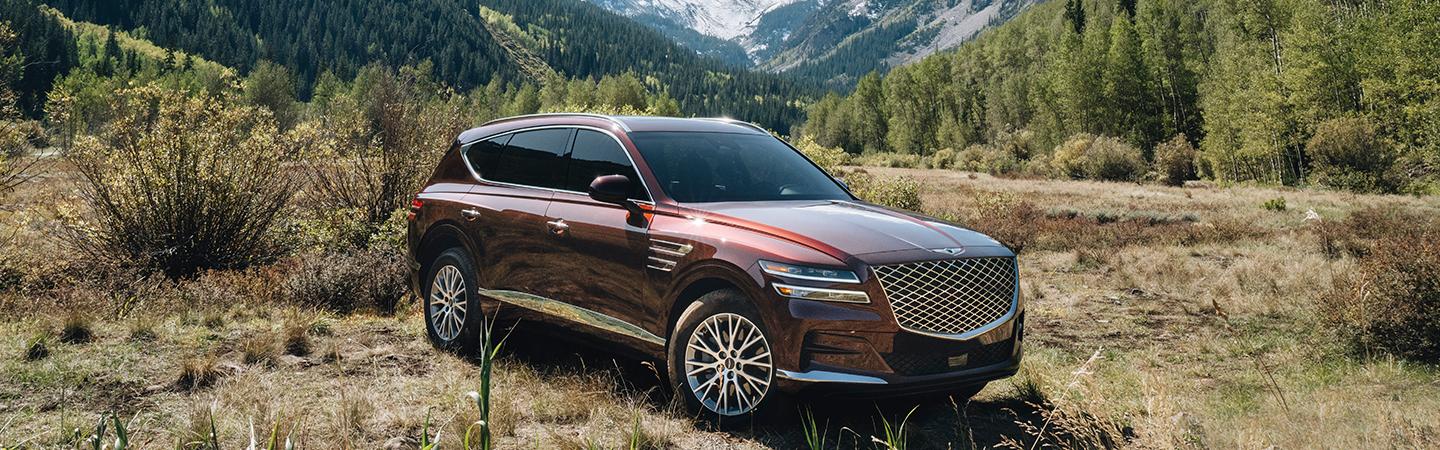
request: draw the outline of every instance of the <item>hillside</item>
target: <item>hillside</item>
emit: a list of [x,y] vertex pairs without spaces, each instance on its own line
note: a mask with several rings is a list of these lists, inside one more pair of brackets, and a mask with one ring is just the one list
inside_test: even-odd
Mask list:
[[[682,113],[694,115],[744,117],[784,132],[802,116],[792,100],[803,99],[816,91],[773,75],[752,73],[682,48],[651,29],[586,3],[560,0],[485,0],[477,3],[454,0],[421,0],[406,2],[351,0],[263,1],[219,0],[208,2],[122,0],[117,2],[90,0],[56,0],[48,3],[70,17],[133,31],[160,45],[196,53],[246,73],[261,60],[271,60],[291,68],[299,77],[301,98],[307,98],[315,81],[326,70],[346,79],[374,60],[393,67],[430,60],[439,79],[465,91],[498,80],[505,83],[538,82],[535,75],[552,71],[568,78],[594,78],[631,72],[679,100]],[[513,25],[509,34],[492,32],[496,23],[481,16],[482,7],[495,12]],[[536,67],[535,61],[543,61],[549,69]]]
[[[989,26],[1004,22],[1035,2],[1028,0],[751,0],[733,2],[710,0],[590,0],[597,4],[650,25],[698,52],[705,54],[732,54],[738,48],[747,54],[749,63],[764,70],[787,73],[799,78],[824,81],[835,87],[849,87],[862,75],[915,61],[924,56],[955,47]],[[695,39],[696,33],[711,39]]]
[[1440,50],[1440,3],[1422,1],[1332,3],[1315,0],[1268,2],[1142,0],[1118,3],[1106,0],[1071,0],[1042,4],[952,52],[935,55],[877,78],[862,80],[853,96],[825,98],[810,109],[806,130],[821,143],[858,152],[889,152],[957,159],[961,167],[998,173],[1135,180],[1173,169],[1175,183],[1198,176],[1219,181],[1318,185],[1369,192],[1434,192],[1440,184]]

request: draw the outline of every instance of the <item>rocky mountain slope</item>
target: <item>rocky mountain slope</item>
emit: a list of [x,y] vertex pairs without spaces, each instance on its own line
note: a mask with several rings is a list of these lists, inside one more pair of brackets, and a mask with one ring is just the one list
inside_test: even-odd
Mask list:
[[1004,22],[1038,0],[606,0],[587,0],[602,7],[633,18],[654,28],[697,52],[719,57],[734,64],[749,65],[776,72],[789,72],[808,78],[825,81],[834,86],[848,86],[865,73],[911,62],[930,54],[959,45],[987,27]]

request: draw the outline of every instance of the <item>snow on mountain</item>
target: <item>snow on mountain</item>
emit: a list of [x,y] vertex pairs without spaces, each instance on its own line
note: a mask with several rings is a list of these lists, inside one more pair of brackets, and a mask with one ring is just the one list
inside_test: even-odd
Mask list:
[[587,0],[602,7],[645,23],[701,54],[718,55],[730,62],[776,72],[786,72],[840,86],[849,85],[866,73],[912,62],[930,54],[956,47],[988,27],[1003,22],[1039,0]]
[[736,39],[747,34],[754,26],[759,17],[772,10],[800,0],[591,0],[593,3],[628,16],[654,15],[670,20],[700,33],[726,40]]

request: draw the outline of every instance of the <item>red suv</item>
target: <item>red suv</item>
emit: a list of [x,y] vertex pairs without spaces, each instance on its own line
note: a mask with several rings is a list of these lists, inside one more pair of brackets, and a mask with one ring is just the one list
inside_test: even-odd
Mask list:
[[488,311],[503,310],[559,327],[664,365],[670,381],[692,410],[719,422],[739,423],[772,410],[782,394],[823,390],[858,396],[934,393],[971,396],[988,381],[1013,375],[1020,361],[1023,315],[1015,253],[992,238],[950,223],[865,202],[791,146],[758,127],[733,120],[550,114],[501,119],[460,134],[412,205],[408,237],[415,287],[423,298],[428,335],[438,347],[464,350],[476,346]]

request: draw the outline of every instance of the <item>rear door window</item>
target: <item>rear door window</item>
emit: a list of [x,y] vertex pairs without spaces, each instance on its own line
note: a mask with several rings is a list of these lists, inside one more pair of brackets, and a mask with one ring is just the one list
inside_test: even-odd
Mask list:
[[631,180],[629,198],[637,200],[650,200],[643,184],[626,152],[614,138],[602,132],[581,129],[577,131],[571,154],[566,185],[564,189],[577,192],[588,192],[589,185],[596,177],[606,175],[624,175]]
[[488,180],[524,185],[557,189],[563,189],[566,171],[566,162],[565,157],[575,130],[570,128],[554,128],[514,133],[502,151],[492,175],[482,174]]

